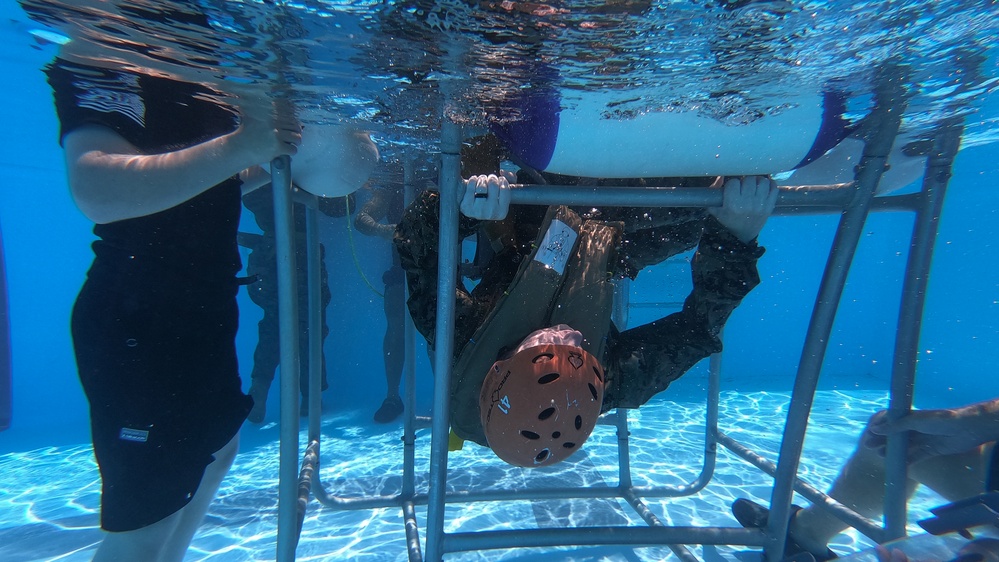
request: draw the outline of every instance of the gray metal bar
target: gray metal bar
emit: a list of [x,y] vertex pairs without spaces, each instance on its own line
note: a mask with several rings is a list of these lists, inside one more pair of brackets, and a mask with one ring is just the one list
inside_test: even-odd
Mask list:
[[[415,384],[416,380],[415,371],[415,331],[409,315],[408,307],[405,307],[404,320],[404,350],[405,356],[404,369],[404,397],[406,408],[404,419],[404,455],[402,493],[403,497],[411,497],[415,492],[415,433],[416,429],[415,416]],[[415,195],[413,161],[407,158],[404,163],[404,205],[407,209]],[[407,303],[409,294],[408,283],[403,283]],[[393,256],[396,250],[392,249]]]
[[[638,206],[691,207],[716,207],[722,205],[722,190],[716,188],[583,186],[513,184],[511,191],[511,204],[550,205]],[[853,185],[849,183],[821,186],[781,186],[777,206],[797,206],[806,207],[817,206],[843,208],[851,201],[854,193]]]
[[321,381],[323,365],[322,356],[322,317],[324,313],[321,300],[322,277],[320,251],[318,212],[318,197],[312,196],[312,205],[305,205],[307,245],[308,295],[309,378],[308,383],[309,388],[308,403],[309,410],[308,427],[308,441],[319,440],[321,427],[321,402],[322,396]]
[[[880,525],[858,514],[807,483],[796,477],[794,483],[794,490],[817,506],[837,517],[877,543],[884,543],[884,531]],[[724,433],[718,433],[718,442],[743,459],[772,477],[776,475],[776,465],[736,441]]]
[[885,169],[887,158],[899,128],[905,103],[899,70],[893,68],[881,70],[875,94],[875,106],[865,123],[869,135],[856,174],[857,193],[855,199],[843,213],[830,253],[810,322],[796,377],[779,455],[767,529],[769,540],[765,549],[765,560],[772,562],[781,559],[785,544],[794,480],[796,476],[809,415],[829,337],[850,266],[861,236],[875,190]]
[[632,482],[630,460],[630,450],[629,441],[630,431],[628,427],[627,414],[627,409],[621,408],[616,409],[615,423],[617,431],[619,470],[619,485],[623,488],[632,488]]
[[299,414],[298,409],[299,379],[297,287],[294,242],[294,226],[292,205],[291,160],[287,155],[273,159],[271,165],[276,236],[281,367],[280,384],[280,451],[277,553],[277,562],[293,562],[298,541],[297,528],[297,492],[299,453]]
[[298,493],[296,509],[296,544],[300,537],[307,509],[313,482],[318,469],[319,459],[319,440],[310,440],[308,444],[303,458],[302,465],[298,480]]
[[[666,527],[659,519],[648,507],[643,501],[630,490],[625,490],[623,497],[650,527]],[[683,545],[679,544],[670,544],[666,546],[683,562],[698,562],[697,558]]]
[[[887,414],[889,419],[896,420],[908,414],[912,406],[921,324],[925,303],[925,296],[940,216],[953,162],[958,151],[963,131],[963,122],[958,118],[939,129],[933,140],[933,149],[928,159],[922,187],[920,204],[917,209],[904,281],[896,336],[891,384],[891,397]],[[889,436],[886,458],[886,483],[884,512],[886,540],[904,537],[907,520],[907,497],[906,484],[908,435],[903,433]]]
[[642,546],[658,546],[684,543],[710,545],[733,545],[762,546],[766,538],[761,530],[725,527],[617,527],[612,526],[541,529],[520,529],[497,531],[485,531],[447,534],[445,538],[446,552],[493,549],[571,546],[619,545]]
[[402,505],[408,553],[410,562],[422,562],[423,559],[420,546],[419,533],[419,526],[416,517],[414,503],[407,501]]
[[435,332],[435,368],[428,513],[427,518],[426,558],[434,562],[440,560],[443,554],[443,533],[449,427],[449,405],[454,343],[455,301],[460,244],[458,236],[458,199],[460,192],[460,149],[461,145],[460,128],[448,119],[444,119],[441,144],[439,258],[438,271],[437,314]]

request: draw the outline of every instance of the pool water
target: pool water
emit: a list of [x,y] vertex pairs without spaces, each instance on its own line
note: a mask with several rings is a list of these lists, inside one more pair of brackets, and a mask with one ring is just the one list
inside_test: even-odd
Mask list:
[[[0,503],[0,559],[9,562],[40,560],[89,561],[101,536],[98,526],[100,479],[89,444],[43,448],[0,456]],[[277,518],[278,430],[271,426],[244,428],[243,446],[185,560],[228,561],[274,560]],[[391,495],[400,489],[402,470],[401,425],[372,426],[361,412],[328,413],[323,420],[322,479],[336,496]],[[657,398],[629,415],[634,485],[680,485],[694,480],[700,472],[704,432],[704,403],[685,396],[683,402]],[[562,465],[542,470],[527,470],[502,464],[485,449],[470,443],[449,457],[449,484],[457,490],[467,486],[507,488],[617,484],[617,453],[614,427],[600,425],[581,453]],[[297,553],[300,560],[407,561],[402,511],[396,508],[338,511],[311,501]],[[645,525],[627,504],[617,500],[577,499],[453,504],[448,507],[444,532],[601,525]],[[820,490],[826,490],[853,447],[869,415],[887,403],[886,391],[817,392],[799,476]],[[772,479],[720,447],[714,478],[702,492],[685,498],[647,499],[646,503],[665,525],[736,526],[729,507],[735,498],[746,497],[767,504]],[[720,430],[774,461],[789,399],[788,393],[762,392],[723,392],[720,404]],[[609,546],[539,550],[533,549],[460,553],[447,556],[447,560],[666,560],[672,555],[667,547],[632,548]],[[746,561],[759,559],[758,553],[745,547],[690,547],[704,561]],[[429,457],[429,429],[417,432],[417,490],[424,492]],[[929,516],[928,509],[945,502],[930,491],[920,490],[910,504],[910,522]],[[873,545],[867,538],[851,531],[838,536],[830,547],[843,554]],[[417,507],[423,541],[426,509]],[[909,533],[922,533],[913,524]]]

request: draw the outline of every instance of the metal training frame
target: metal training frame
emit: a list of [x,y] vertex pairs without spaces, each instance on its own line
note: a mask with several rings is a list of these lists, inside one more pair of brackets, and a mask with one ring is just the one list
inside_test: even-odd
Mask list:
[[[326,507],[344,509],[402,508],[410,561],[439,561],[446,553],[503,548],[603,545],[668,546],[681,561],[698,560],[683,544],[762,546],[768,562],[778,561],[783,553],[792,496],[795,491],[879,543],[906,535],[905,434],[889,438],[884,526],[864,518],[796,477],[807,424],[825,351],[845,283],[867,216],[872,210],[913,212],[915,219],[903,286],[891,379],[890,418],[897,419],[911,410],[918,341],[929,271],[942,205],[963,130],[963,121],[956,117],[940,125],[933,139],[920,192],[874,198],[905,109],[904,75],[898,67],[885,67],[879,72],[874,108],[864,121],[866,144],[852,184],[780,188],[778,214],[813,212],[841,213],[840,220],[820,284],[799,363],[777,462],[768,461],[718,429],[720,357],[711,358],[706,414],[705,452],[701,474],[689,484],[672,487],[637,487],[632,484],[626,410],[620,409],[601,418],[601,423],[617,426],[619,477],[617,486],[496,491],[447,490],[449,383],[452,368],[455,288],[459,261],[458,214],[461,131],[457,125],[447,123],[442,132],[439,284],[432,419],[414,417],[413,327],[407,322],[406,349],[403,483],[398,494],[372,497],[337,497],[322,484],[320,469],[320,327],[317,211],[307,208],[311,377],[308,440],[303,458],[299,444],[297,306],[292,228],[291,161],[286,156],[272,161],[277,237],[281,339],[280,471],[277,561],[293,562],[310,494]],[[645,497],[674,497],[697,493],[711,481],[719,444],[774,478],[767,528],[665,526],[641,499]],[[570,498],[620,498],[629,504],[648,526],[613,526],[444,533],[445,504],[459,502]],[[512,203],[627,206],[720,206],[721,190],[702,188],[587,187],[518,185],[512,190]],[[416,493],[415,434],[418,424],[429,424],[432,433],[428,493]],[[421,551],[416,505],[427,505],[425,552]],[[412,184],[412,170],[406,169],[405,183]]]

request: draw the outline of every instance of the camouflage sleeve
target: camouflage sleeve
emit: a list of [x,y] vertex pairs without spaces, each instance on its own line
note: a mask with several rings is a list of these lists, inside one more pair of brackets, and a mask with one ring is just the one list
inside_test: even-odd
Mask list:
[[[430,347],[434,347],[437,304],[438,266],[438,247],[440,218],[439,193],[425,191],[405,212],[396,229],[393,241],[398,252],[401,265],[405,271],[410,294],[407,304],[415,326],[426,339]],[[456,318],[483,317],[477,311],[482,305],[474,301],[459,280],[456,293]],[[459,237],[464,238],[472,234],[480,222],[461,215],[459,223]],[[456,333],[456,342],[462,336]]]
[[606,364],[608,378],[603,411],[619,407],[635,408],[649,400],[701,360],[721,350],[720,331],[730,315],[743,299],[760,281],[756,263],[765,250],[754,242],[743,243],[711,216],[705,220],[704,230],[692,265],[693,289],[686,299],[682,310],[651,323],[611,335]]

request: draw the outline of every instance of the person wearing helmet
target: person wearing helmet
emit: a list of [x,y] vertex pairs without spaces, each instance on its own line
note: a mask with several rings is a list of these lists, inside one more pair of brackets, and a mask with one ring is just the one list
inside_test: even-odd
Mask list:
[[[455,436],[491,448],[504,462],[523,467],[549,466],[570,457],[587,439],[601,413],[617,407],[638,408],[705,357],[722,350],[718,334],[732,311],[760,280],[755,264],[764,251],[755,241],[776,203],[777,185],[768,177],[716,178],[712,183],[724,189],[723,206],[715,209],[575,209],[565,206],[510,205],[509,177],[502,175],[473,175],[467,180],[461,204],[460,238],[479,234],[478,245],[488,245],[491,252],[477,285],[469,291],[459,282],[456,295],[455,352],[451,385],[451,429]],[[439,193],[427,191],[410,206],[396,229],[395,242],[410,287],[409,310],[414,323],[433,349],[436,309],[439,214]],[[692,265],[693,289],[681,310],[654,322],[620,332],[611,322],[614,277],[635,277],[641,269],[697,246]],[[589,181],[581,178],[545,178],[552,184]],[[600,186],[616,180],[591,181]],[[638,180],[618,180],[635,186]]]

